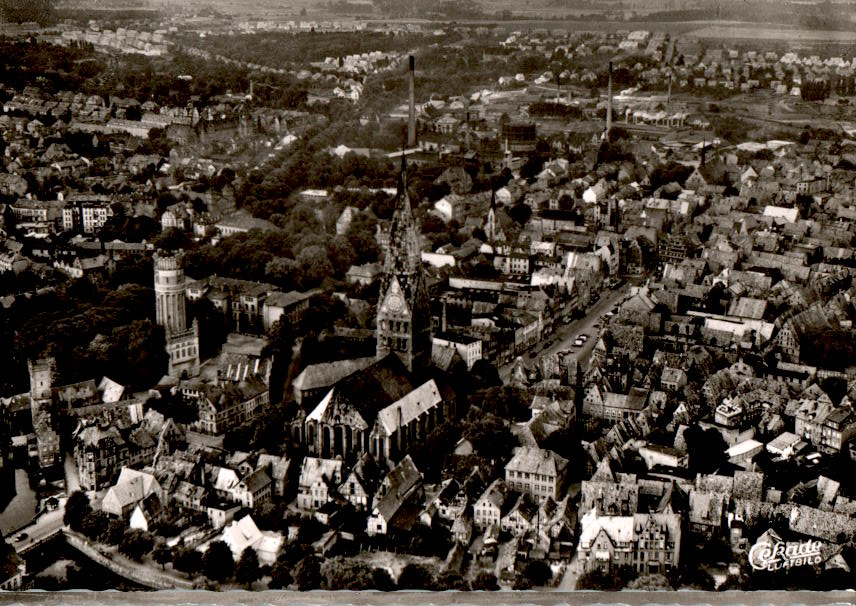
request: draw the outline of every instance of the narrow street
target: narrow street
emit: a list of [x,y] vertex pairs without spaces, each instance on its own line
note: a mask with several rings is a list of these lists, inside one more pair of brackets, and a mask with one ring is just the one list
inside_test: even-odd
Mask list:
[[570,591],[575,590],[577,581],[581,573],[579,569],[579,564],[576,550],[573,555],[565,570],[563,577],[556,589],[556,591]]
[[69,451],[65,456],[63,463],[66,489],[66,495],[69,495],[73,492],[80,489],[80,485],[77,467],[72,454]]
[[[529,366],[540,356],[550,355],[562,351],[571,351],[574,358],[584,366],[594,347],[599,330],[595,325],[600,322],[600,317],[624,299],[629,291],[630,285],[626,283],[615,290],[604,289],[601,293],[601,297],[592,307],[588,309],[584,317],[565,324],[561,322],[561,318],[557,319],[557,327],[555,333],[548,338],[548,345],[542,350],[538,352],[538,345],[524,355],[524,362]],[[499,375],[504,383],[508,382],[514,362],[499,368]],[[590,337],[582,347],[574,348],[573,343],[578,336],[585,333]]]

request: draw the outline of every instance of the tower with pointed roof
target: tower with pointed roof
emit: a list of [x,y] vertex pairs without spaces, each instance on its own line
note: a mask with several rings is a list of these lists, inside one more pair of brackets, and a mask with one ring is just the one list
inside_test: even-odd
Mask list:
[[377,357],[382,358],[391,353],[395,353],[410,371],[426,366],[430,360],[432,342],[430,312],[430,305],[425,276],[422,270],[421,253],[419,246],[419,229],[413,216],[406,181],[406,164],[402,157],[402,168],[394,211],[390,227],[388,244],[383,265],[377,311]]

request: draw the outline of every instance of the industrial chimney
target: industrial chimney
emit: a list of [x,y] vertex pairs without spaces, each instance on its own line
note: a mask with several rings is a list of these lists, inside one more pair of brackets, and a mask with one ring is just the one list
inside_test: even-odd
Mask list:
[[671,73],[669,74],[668,87],[667,107],[671,106],[670,105],[672,93],[672,75]]
[[613,101],[612,88],[612,71],[613,65],[611,61],[609,63],[608,86],[608,104],[606,118],[606,126],[605,137],[608,142],[611,130],[612,122]]
[[408,133],[407,144],[408,148],[413,148],[416,143],[415,103],[415,59],[413,55],[409,55],[409,106],[408,129]]

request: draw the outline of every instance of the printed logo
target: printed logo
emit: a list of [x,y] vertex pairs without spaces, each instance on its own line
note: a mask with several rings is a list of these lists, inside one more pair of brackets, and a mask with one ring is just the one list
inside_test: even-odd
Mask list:
[[822,541],[789,542],[779,541],[772,541],[765,539],[752,546],[749,552],[749,562],[754,570],[764,570],[771,571],[790,568],[798,566],[820,564],[822,560],[821,552],[822,546]]

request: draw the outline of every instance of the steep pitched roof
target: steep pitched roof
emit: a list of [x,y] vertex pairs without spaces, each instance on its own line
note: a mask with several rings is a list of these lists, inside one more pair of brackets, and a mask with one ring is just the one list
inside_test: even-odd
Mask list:
[[433,379],[418,387],[380,411],[377,416],[377,422],[383,428],[387,435],[391,435],[400,427],[406,425],[432,409],[442,402],[442,397],[436,384]]
[[378,511],[379,515],[388,521],[395,515],[404,503],[415,486],[422,481],[422,475],[408,454],[384,479],[382,487],[384,494],[376,496],[374,508]]
[[343,423],[362,429],[371,429],[378,414],[381,410],[404,397],[415,388],[407,368],[396,355],[391,354],[360,371],[355,372],[337,383],[327,394],[309,415],[308,419],[332,424]]

